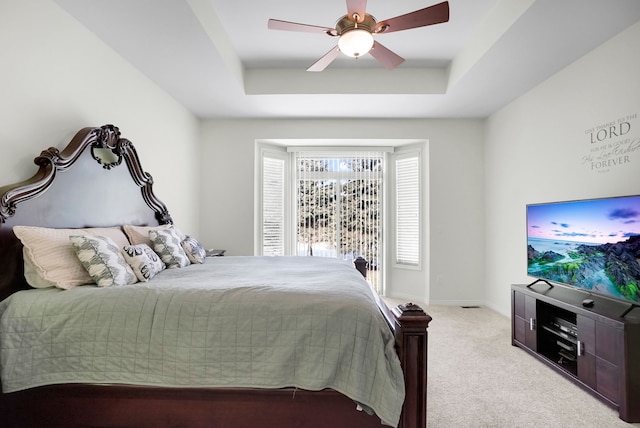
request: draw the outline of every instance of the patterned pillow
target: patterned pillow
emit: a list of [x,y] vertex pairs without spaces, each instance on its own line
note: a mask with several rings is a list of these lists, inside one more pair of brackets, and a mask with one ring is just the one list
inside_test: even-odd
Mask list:
[[182,238],[174,228],[166,228],[168,229],[154,230],[149,230],[149,237],[153,245],[152,246],[153,250],[158,254],[168,269],[185,267],[191,263],[181,245]]
[[147,282],[164,269],[165,269],[165,265],[156,253],[146,244],[125,246],[123,249],[123,254],[125,259],[139,280],[143,282]]
[[196,264],[200,264],[204,263],[206,256],[206,252],[200,243],[196,239],[189,236],[185,236],[185,239],[180,243],[191,263]]
[[30,285],[36,288],[55,287],[67,289],[82,285],[93,284],[93,280],[79,260],[72,244],[68,237],[72,235],[82,235],[103,236],[111,238],[119,248],[128,244],[127,238],[119,227],[101,228],[63,229],[28,226],[14,226],[13,231],[23,244],[25,278]]
[[127,264],[114,241],[108,237],[84,235],[73,235],[69,237],[78,258],[88,273],[98,286],[103,287],[128,285],[137,282],[137,278],[129,265]]
[[171,224],[155,226],[142,226],[130,225],[126,224],[122,226],[122,229],[129,241],[127,245],[131,245],[146,244],[150,247],[154,246],[153,245],[149,237],[149,231],[154,230],[162,230],[174,227],[182,237],[182,235],[179,230],[172,225]]

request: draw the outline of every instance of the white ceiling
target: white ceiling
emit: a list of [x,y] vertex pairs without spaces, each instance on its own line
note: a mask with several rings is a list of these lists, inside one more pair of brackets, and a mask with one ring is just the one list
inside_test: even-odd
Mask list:
[[[266,22],[271,18],[331,28],[346,11],[346,0],[54,0],[65,10],[198,117],[309,118],[484,118],[640,19],[640,0],[449,0],[451,20],[447,23],[374,36],[377,41],[407,60],[391,72],[383,68],[369,56],[358,59],[340,57],[322,73],[304,71],[338,42],[323,34],[268,30]],[[380,21],[436,4],[440,0],[368,0],[367,11]]]

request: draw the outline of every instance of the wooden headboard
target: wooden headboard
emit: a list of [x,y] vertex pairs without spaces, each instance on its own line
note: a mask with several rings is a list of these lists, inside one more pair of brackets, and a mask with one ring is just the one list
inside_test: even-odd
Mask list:
[[33,160],[39,168],[33,177],[21,182],[0,187],[0,301],[17,290],[29,288],[25,280],[22,253],[22,245],[13,232],[13,226],[26,225],[59,228],[99,227],[118,226],[123,224],[146,225],[170,224],[172,220],[165,205],[153,194],[153,178],[142,169],[135,147],[129,140],[120,137],[120,130],[111,124],[96,128],[88,127],[80,130],[62,151],[51,146]]

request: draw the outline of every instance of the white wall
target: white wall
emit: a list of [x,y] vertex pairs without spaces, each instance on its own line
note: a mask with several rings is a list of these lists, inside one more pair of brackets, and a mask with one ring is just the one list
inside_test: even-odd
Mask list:
[[[637,23],[490,117],[487,121],[485,158],[486,200],[486,304],[507,316],[510,312],[510,297],[509,288],[511,283],[527,283],[534,280],[526,276],[526,232],[525,205],[530,203],[640,194],[640,54],[640,23]],[[629,121],[631,128],[624,136],[611,136],[593,144],[589,130],[618,120]],[[620,155],[611,152],[617,147],[627,147],[635,141],[636,150],[622,155],[622,163],[605,167],[597,163],[596,156],[611,153],[610,159],[620,159]],[[590,155],[594,159],[585,161],[585,157]]]
[[254,150],[256,140],[308,138],[347,139],[401,139],[428,140],[430,171],[426,180],[429,184],[429,224],[425,225],[430,237],[429,260],[429,278],[425,290],[417,290],[410,284],[390,284],[390,294],[394,296],[394,291],[403,298],[412,296],[433,303],[477,303],[483,301],[484,255],[484,216],[483,121],[471,120],[208,120],[202,124],[202,162],[201,169],[206,186],[201,211],[202,224],[200,238],[207,247],[224,248],[232,255],[253,255],[254,195]]
[[[167,204],[174,219],[185,232],[197,234],[199,225],[197,205],[199,193],[197,165],[199,144],[198,122],[195,117],[105,45],[52,1],[1,0],[0,10],[0,183],[7,184],[28,178],[37,170],[32,160],[43,150],[51,146],[62,149],[80,128],[110,123],[119,127],[123,136],[134,143],[146,170],[154,177],[156,194]],[[167,158],[171,158],[172,168],[167,168]]]

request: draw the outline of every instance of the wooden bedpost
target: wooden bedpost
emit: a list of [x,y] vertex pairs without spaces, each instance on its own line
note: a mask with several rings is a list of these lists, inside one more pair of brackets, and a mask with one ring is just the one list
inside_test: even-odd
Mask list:
[[356,269],[360,272],[365,279],[367,278],[367,267],[368,263],[367,262],[363,257],[359,256],[354,262],[354,265]]
[[398,428],[426,428],[427,408],[427,365],[428,325],[432,318],[419,306],[412,303],[407,303],[392,309],[395,320],[395,335],[396,345],[404,374],[406,397],[400,422]]

